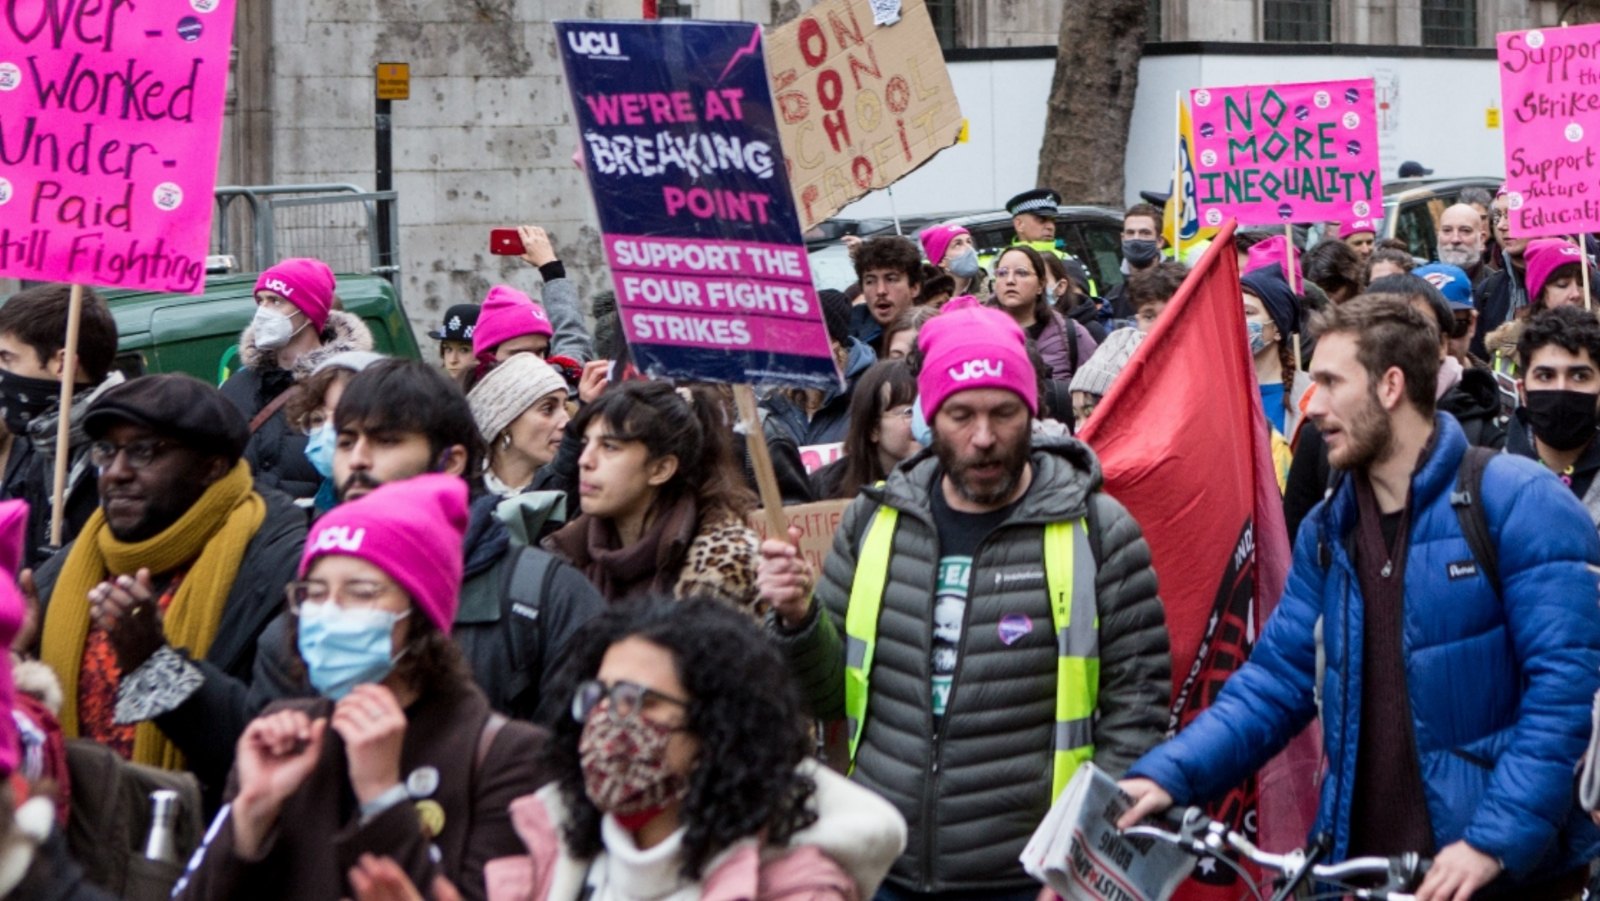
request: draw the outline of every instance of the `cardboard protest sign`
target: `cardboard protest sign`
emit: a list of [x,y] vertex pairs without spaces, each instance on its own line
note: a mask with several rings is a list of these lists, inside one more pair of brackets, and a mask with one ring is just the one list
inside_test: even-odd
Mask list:
[[1218,227],[1230,216],[1249,224],[1278,224],[1297,221],[1348,221],[1381,215],[1382,203],[1373,80],[1361,80],[1208,88],[1191,90],[1198,182],[1197,203],[1203,223]]
[[1600,230],[1600,159],[1595,148],[1600,132],[1600,24],[1502,33],[1497,38],[1504,122],[1503,133],[1510,234],[1520,237],[1561,236]]
[[783,160],[763,58],[760,27],[747,23],[625,23],[597,21],[556,23],[583,144],[584,163],[600,221],[625,336],[637,368],[649,376],[820,387],[840,383],[810,272]]
[[808,473],[813,473],[843,457],[843,442],[834,443],[802,446],[799,450],[802,464]]
[[[799,528],[803,534],[798,547],[802,555],[819,575],[832,545],[834,535],[850,500],[832,500],[782,507],[782,513],[787,521],[787,526]],[[750,514],[749,524],[763,542],[771,536],[787,541],[787,535],[773,536],[763,509]]]
[[0,273],[21,278],[192,293],[203,291],[223,109],[233,29],[235,0],[201,0],[136,4],[126,1],[6,0],[0,22]]
[[824,0],[796,19],[772,31],[768,39],[773,90],[779,106],[780,128],[804,228],[810,228],[870,191],[890,185],[956,142],[964,121],[924,0],[904,0],[895,24],[876,26],[874,4],[866,0]]

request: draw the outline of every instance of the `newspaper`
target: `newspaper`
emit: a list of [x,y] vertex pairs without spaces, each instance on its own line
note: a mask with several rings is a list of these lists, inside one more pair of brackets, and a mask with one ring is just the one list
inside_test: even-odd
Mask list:
[[1115,827],[1116,819],[1131,806],[1131,799],[1120,791],[1113,779],[1089,762],[1079,768],[1030,840],[1019,859],[1030,876],[1046,884],[1066,901],[1143,901],[1169,898],[1194,866],[1195,859],[1182,849],[1156,839],[1123,837]]

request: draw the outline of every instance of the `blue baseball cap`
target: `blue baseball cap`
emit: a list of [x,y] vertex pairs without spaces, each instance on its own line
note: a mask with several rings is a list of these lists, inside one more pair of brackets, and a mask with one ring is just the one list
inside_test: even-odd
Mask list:
[[1420,266],[1413,270],[1413,274],[1423,278],[1439,289],[1453,310],[1474,310],[1473,293],[1471,281],[1463,269],[1454,265],[1435,262]]

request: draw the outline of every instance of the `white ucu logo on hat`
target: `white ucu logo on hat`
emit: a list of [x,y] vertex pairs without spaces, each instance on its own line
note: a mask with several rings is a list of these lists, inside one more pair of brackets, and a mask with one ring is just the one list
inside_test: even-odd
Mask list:
[[293,289],[280,279],[272,279],[265,282],[263,286],[263,290],[271,291],[280,295],[286,298],[292,295]]
[[359,551],[364,540],[365,528],[358,528],[352,532],[348,526],[331,526],[318,534],[312,546],[312,551],[335,551],[354,552]]
[[999,378],[1003,376],[1003,362],[984,359],[973,359],[959,366],[951,367],[947,372],[954,381],[963,382],[986,377]]

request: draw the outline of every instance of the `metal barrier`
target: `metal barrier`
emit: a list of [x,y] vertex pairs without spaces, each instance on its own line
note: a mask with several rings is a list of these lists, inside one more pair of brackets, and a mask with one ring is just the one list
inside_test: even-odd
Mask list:
[[213,253],[234,255],[244,271],[260,271],[286,257],[310,256],[323,260],[336,272],[363,272],[382,275],[390,281],[398,298],[402,289],[399,276],[397,196],[394,191],[370,192],[350,183],[258,186],[220,186],[215,189],[216,213],[213,224]]

